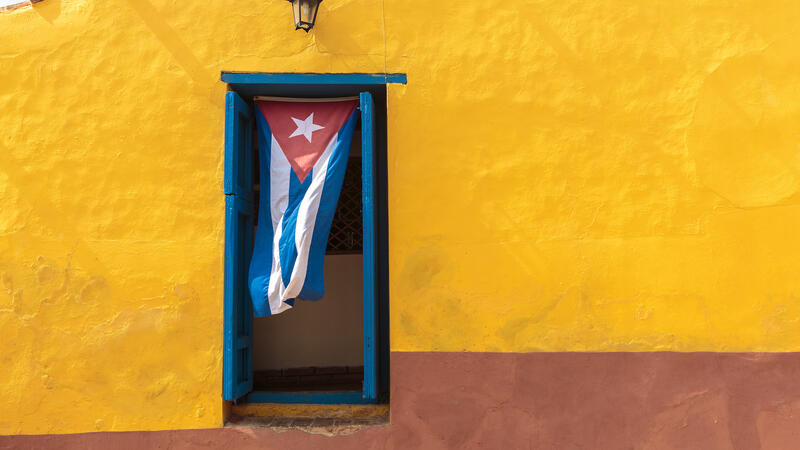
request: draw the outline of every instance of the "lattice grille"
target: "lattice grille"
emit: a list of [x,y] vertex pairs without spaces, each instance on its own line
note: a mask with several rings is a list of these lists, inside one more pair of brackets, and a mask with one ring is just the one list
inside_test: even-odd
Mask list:
[[349,158],[346,172],[341,192],[333,220],[327,246],[326,253],[331,254],[349,254],[362,252],[362,220],[361,157],[356,157]]

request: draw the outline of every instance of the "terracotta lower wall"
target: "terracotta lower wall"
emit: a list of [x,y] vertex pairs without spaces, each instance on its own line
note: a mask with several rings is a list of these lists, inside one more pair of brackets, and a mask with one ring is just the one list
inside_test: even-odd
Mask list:
[[325,448],[458,449],[473,448],[636,449],[793,449],[800,443],[800,354],[640,353],[541,353],[517,354],[470,353],[392,353],[392,378],[391,425],[366,429],[349,436],[329,437],[293,431],[278,434],[268,429],[222,429],[0,437],[1,449],[31,448],[54,449],[230,448],[321,449]]

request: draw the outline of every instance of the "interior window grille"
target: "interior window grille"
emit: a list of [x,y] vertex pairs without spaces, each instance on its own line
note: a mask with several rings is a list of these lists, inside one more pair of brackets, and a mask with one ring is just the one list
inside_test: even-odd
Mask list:
[[350,157],[348,163],[342,189],[332,223],[326,251],[327,254],[362,254],[362,202],[361,157]]

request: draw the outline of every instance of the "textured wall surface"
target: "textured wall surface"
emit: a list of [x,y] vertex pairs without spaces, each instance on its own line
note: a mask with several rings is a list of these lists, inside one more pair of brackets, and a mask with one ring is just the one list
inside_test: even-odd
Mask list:
[[783,351],[800,349],[800,273],[796,261],[800,243],[795,230],[800,224],[800,48],[792,30],[800,16],[798,2],[605,1],[462,2],[446,16],[400,2],[386,2],[389,70],[408,71],[409,86],[390,88],[391,337],[393,350],[546,351],[668,350],[691,351]]
[[389,193],[392,350],[413,351],[800,351],[800,279],[796,263],[800,217],[800,49],[793,33],[800,18],[800,2],[785,1],[509,1],[345,0],[324,2],[312,34],[293,31],[287,2],[259,0],[188,2],[169,0],[49,0],[0,14],[0,327],[0,434],[215,427],[222,423],[221,392],[223,211],[222,178],[224,85],[219,71],[292,72],[405,72],[410,84],[389,87]]
[[11,437],[0,437],[1,450],[108,450],[138,450],[143,448],[194,449],[417,449],[434,450],[457,449],[536,449],[669,450],[682,449],[723,450],[795,450],[800,428],[800,354],[787,354],[615,353],[447,353],[392,353],[392,386],[391,425],[367,428],[350,435],[332,437],[295,430],[280,432],[262,428],[225,428],[198,430]]

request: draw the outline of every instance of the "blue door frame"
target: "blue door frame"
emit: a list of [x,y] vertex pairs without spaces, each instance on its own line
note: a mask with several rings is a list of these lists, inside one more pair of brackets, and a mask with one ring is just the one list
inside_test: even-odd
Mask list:
[[[222,72],[222,81],[227,82],[233,91],[228,93],[226,102],[225,179],[226,204],[234,204],[238,207],[227,208],[225,251],[225,314],[223,390],[223,399],[259,403],[358,404],[379,402],[388,390],[388,293],[384,287],[389,280],[385,254],[387,250],[386,211],[377,205],[385,195],[385,179],[375,176],[385,164],[385,152],[376,152],[377,120],[385,119],[385,114],[377,118],[373,94],[382,94],[385,103],[385,85],[391,83],[407,83],[405,74],[279,74]],[[363,269],[363,333],[364,375],[361,392],[252,392],[252,311],[248,290],[239,285],[252,252],[252,241],[239,238],[243,214],[252,225],[252,188],[241,188],[252,180],[251,157],[241,154],[250,151],[252,128],[248,129],[245,119],[252,120],[252,104],[245,100],[260,95],[319,97],[350,95],[358,93],[360,100],[362,139]],[[385,128],[380,136],[385,146]]]

